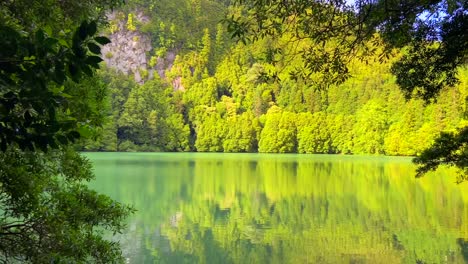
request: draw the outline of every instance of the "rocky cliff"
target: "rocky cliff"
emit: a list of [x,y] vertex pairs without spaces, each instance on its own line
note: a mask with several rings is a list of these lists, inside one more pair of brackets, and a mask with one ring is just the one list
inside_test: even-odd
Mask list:
[[103,58],[108,67],[117,69],[125,74],[133,75],[136,82],[143,83],[148,79],[152,78],[156,72],[163,80],[165,77],[165,71],[171,68],[175,58],[175,52],[167,52],[164,58],[157,57],[155,65],[150,65],[150,55],[153,50],[150,36],[139,31],[133,24],[137,24],[142,25],[149,22],[149,18],[140,11],[135,11],[128,14],[121,12],[114,12],[108,15],[109,21],[111,21],[110,28],[110,33],[109,37],[112,42],[102,48]]

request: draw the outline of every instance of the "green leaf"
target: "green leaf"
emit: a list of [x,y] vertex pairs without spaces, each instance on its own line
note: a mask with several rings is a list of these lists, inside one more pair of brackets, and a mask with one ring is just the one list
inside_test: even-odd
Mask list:
[[78,35],[81,40],[85,40],[88,34],[87,29],[88,25],[86,21],[83,21],[78,30]]
[[97,29],[97,26],[96,21],[93,21],[89,23],[87,27],[87,34],[88,36],[92,36],[96,33]]
[[80,126],[78,130],[78,133],[79,131],[81,137],[85,138],[89,138],[92,134],[92,129],[88,126]]
[[85,49],[81,46],[75,46],[73,49],[74,54],[75,52],[76,57],[81,58],[85,58],[86,54],[86,53]]
[[84,73],[89,76],[93,76],[93,72],[90,67],[86,65],[87,66],[84,66],[81,68]]
[[43,27],[44,31],[48,34],[47,35],[51,36],[53,33],[52,27],[50,25],[46,25]]
[[95,37],[94,40],[98,43],[102,45],[105,45],[111,43],[110,39],[106,38],[108,37],[101,36],[97,36],[99,37]]
[[59,38],[59,44],[62,46],[69,48],[69,44],[66,40],[61,38],[60,40]]
[[101,54],[101,48],[97,45],[95,43],[89,42],[91,43],[87,43],[89,44],[87,45],[90,51],[95,54],[99,54],[97,55]]
[[92,64],[96,65],[104,60],[98,56],[89,56],[86,60],[85,62],[88,64],[94,65]]

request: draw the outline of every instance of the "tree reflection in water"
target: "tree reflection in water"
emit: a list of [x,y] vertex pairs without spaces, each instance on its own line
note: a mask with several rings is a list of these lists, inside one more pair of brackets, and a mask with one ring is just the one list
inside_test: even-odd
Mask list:
[[138,211],[130,222],[128,232],[115,238],[121,240],[130,263],[252,263],[461,263],[467,260],[468,218],[466,185],[454,183],[456,175],[448,170],[440,170],[421,179],[414,179],[414,168],[408,158],[307,155],[217,154],[101,154],[88,154],[95,165],[97,179],[92,186],[121,201],[134,204]]

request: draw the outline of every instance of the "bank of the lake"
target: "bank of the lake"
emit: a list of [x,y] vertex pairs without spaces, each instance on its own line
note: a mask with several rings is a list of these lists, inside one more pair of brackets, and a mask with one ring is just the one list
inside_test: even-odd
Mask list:
[[130,218],[127,231],[115,238],[121,241],[124,253],[130,263],[235,263],[416,263],[462,263],[468,258],[468,184],[455,185],[456,175],[453,170],[441,169],[420,179],[414,179],[415,167],[407,157],[273,154],[168,153],[84,153],[94,164],[96,180],[91,183],[94,188],[122,202],[134,205],[138,211]]

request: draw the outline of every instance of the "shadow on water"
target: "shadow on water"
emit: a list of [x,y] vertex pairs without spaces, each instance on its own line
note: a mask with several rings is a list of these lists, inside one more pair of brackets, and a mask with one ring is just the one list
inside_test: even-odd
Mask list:
[[457,242],[459,246],[464,259],[467,264],[468,262],[468,243],[467,239],[462,238],[458,238],[457,241]]

